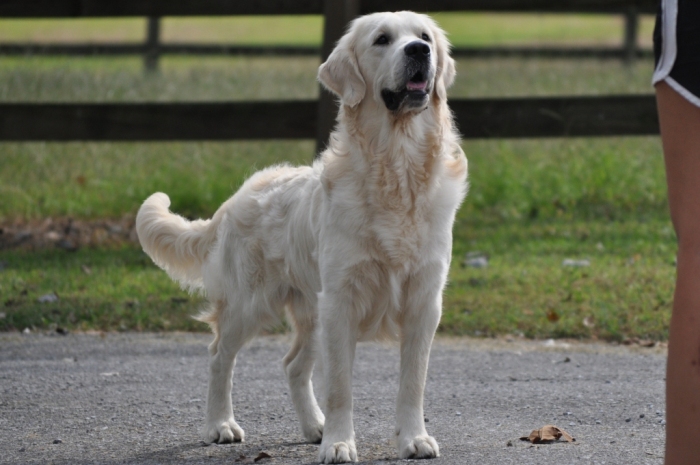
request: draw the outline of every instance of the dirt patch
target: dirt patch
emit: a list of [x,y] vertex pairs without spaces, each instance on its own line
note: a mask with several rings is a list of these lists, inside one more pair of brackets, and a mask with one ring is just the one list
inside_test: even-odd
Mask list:
[[128,243],[133,244],[139,244],[135,229],[135,221],[133,216],[126,216],[120,219],[77,220],[68,217],[33,220],[19,220],[12,222],[0,223],[0,250],[14,249],[37,250],[57,247],[69,251],[75,251],[84,247],[113,247]]

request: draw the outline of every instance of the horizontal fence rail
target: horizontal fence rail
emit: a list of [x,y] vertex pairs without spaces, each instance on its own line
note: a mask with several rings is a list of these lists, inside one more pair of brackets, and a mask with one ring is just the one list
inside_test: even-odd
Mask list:
[[[628,58],[630,51],[619,47],[528,47],[498,46],[496,47],[462,47],[454,48],[451,53],[453,57],[466,58],[491,57],[531,57],[554,58],[599,58],[622,59]],[[157,55],[243,56],[320,56],[321,46],[254,46],[215,44],[160,43],[157,47]],[[17,44],[0,44],[0,55],[15,56],[80,56],[103,55],[114,56],[143,55],[151,51],[151,46],[142,43],[122,44]],[[632,52],[635,58],[653,58],[653,51],[649,49],[637,49]]]
[[[94,0],[2,0],[0,4],[0,17],[64,17],[119,17],[142,16],[208,16],[231,15],[310,15],[323,13],[323,0],[265,0],[249,1],[217,0],[124,0],[116,1]],[[655,13],[658,6],[658,0],[362,0],[360,4],[360,14],[381,11],[411,10],[418,11],[498,11],[521,12],[567,12],[594,13],[623,12],[634,7],[639,13]]]
[[578,13],[616,13],[625,12],[632,8],[636,9],[639,13],[656,13],[658,6],[658,0],[362,0],[361,5],[361,14],[379,11],[413,10],[422,12],[429,11],[472,11],[495,12],[520,12],[541,13],[545,12]]
[[630,95],[626,96],[530,98],[451,100],[450,106],[456,117],[458,127],[464,138],[581,137],[596,136],[655,135],[659,134],[659,127],[655,97],[646,95]]
[[[66,44],[6,43],[0,45],[0,55],[17,56],[30,56],[34,55],[49,56],[63,55],[72,56],[109,55],[113,56],[126,55],[144,55],[152,50],[152,46],[143,43],[103,44],[88,43],[82,44]],[[288,46],[284,45],[268,46],[256,46],[215,44],[159,43],[156,48],[158,55],[223,55],[278,56],[319,56],[321,48],[317,46]]]
[[560,58],[564,59],[575,58],[623,59],[636,58],[652,58],[654,54],[652,49],[634,49],[631,51],[627,49],[619,47],[534,47],[500,46],[493,46],[491,47],[463,47],[455,48],[451,51],[451,55],[456,58],[516,57],[527,58]]
[[[317,137],[318,101],[287,101],[283,102],[180,103],[10,103],[0,104],[0,141],[161,141],[275,139],[313,139]],[[468,139],[485,138],[565,137],[590,136],[651,135],[660,133],[654,96],[644,95],[604,97],[571,97],[450,100],[460,132]]]

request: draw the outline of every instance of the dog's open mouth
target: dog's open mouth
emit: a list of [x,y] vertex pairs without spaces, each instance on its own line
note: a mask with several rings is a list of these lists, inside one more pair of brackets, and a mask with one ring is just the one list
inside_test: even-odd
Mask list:
[[408,92],[421,92],[425,93],[427,86],[427,81],[424,77],[422,72],[418,72],[406,83],[406,88]]
[[404,88],[398,91],[394,91],[387,89],[382,90],[381,95],[387,109],[391,111],[395,111],[399,109],[405,101],[409,107],[413,108],[423,106],[426,97],[428,93],[428,83],[425,74],[419,70],[409,79]]

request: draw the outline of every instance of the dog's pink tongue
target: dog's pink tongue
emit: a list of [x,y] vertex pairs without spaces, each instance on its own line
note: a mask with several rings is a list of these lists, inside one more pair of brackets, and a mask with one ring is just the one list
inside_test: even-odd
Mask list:
[[427,86],[427,82],[415,82],[409,81],[406,86],[409,91],[420,90],[420,91],[424,91],[425,90]]

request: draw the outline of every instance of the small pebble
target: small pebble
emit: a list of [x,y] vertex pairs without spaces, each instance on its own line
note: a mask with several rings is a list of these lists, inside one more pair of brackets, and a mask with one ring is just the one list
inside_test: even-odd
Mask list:
[[628,418],[624,421],[628,422],[631,422],[631,418]]
[[461,416],[461,412],[456,412],[457,417],[458,416]]
[[645,414],[640,414],[640,418],[644,418],[645,416]]
[[566,259],[562,261],[562,266],[567,267],[587,267],[591,264],[589,260],[585,259],[580,260],[572,259]]
[[594,422],[598,425],[602,424],[603,423],[599,420],[597,420]]
[[488,267],[488,259],[485,257],[478,257],[474,258],[471,258],[464,261],[464,265],[468,267],[477,268],[484,268]]
[[38,302],[43,303],[50,303],[59,302],[59,297],[54,293],[50,293],[52,294],[47,294],[40,296],[37,300]]
[[53,439],[53,444],[61,444],[62,442],[62,440],[60,439],[55,439],[54,441]]

